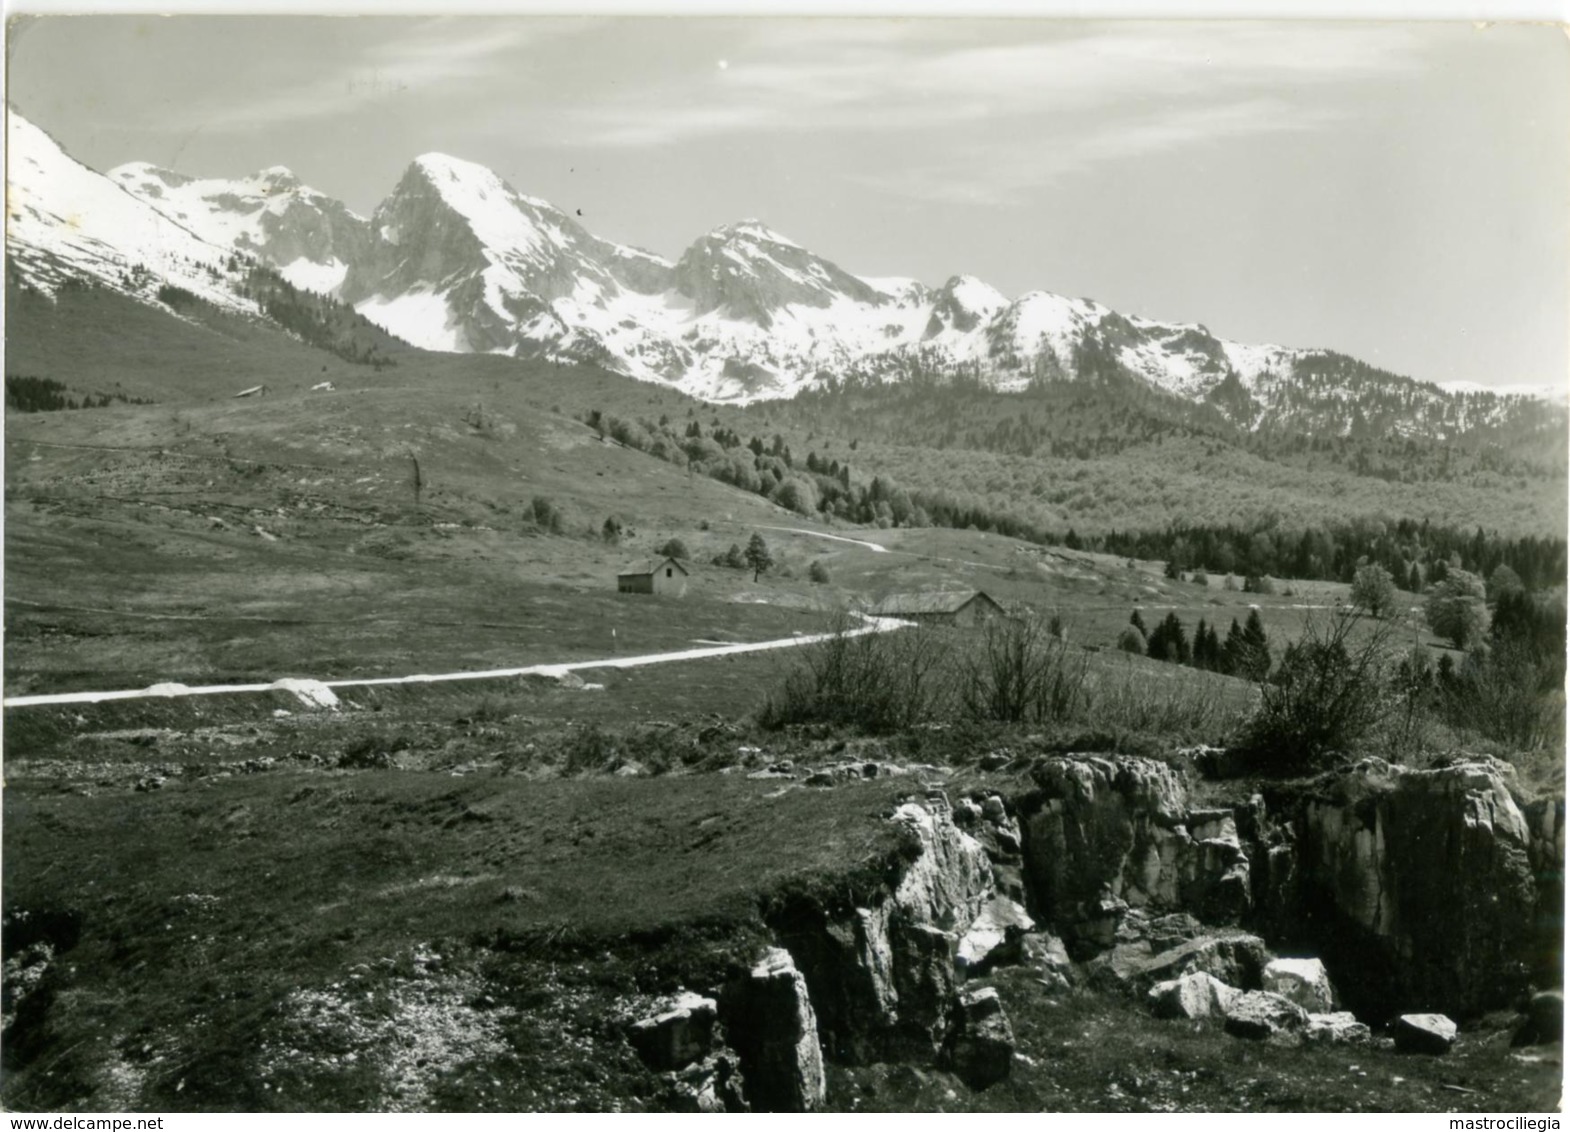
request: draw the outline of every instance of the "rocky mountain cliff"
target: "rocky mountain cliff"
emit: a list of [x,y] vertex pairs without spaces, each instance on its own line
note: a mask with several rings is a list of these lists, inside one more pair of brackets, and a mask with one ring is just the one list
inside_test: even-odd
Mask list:
[[[199,180],[144,164],[122,165],[105,178],[69,160],[47,136],[12,113],[13,255],[26,282],[47,290],[76,273],[119,288],[130,264],[227,305],[237,302],[223,278],[224,251],[241,250],[278,269],[293,285],[339,297],[392,334],[426,349],[585,362],[722,403],[784,397],[831,382],[884,383],[964,377],[1007,392],[1044,382],[1136,382],[1188,402],[1207,404],[1245,431],[1286,427],[1325,436],[1365,434],[1446,440],[1468,431],[1538,417],[1562,429],[1563,412],[1524,395],[1442,390],[1329,351],[1246,344],[1220,338],[1202,325],[1165,323],[1119,313],[1093,301],[1035,291],[1010,299],[977,278],[958,274],[936,289],[910,279],[860,278],[753,219],[724,225],[697,239],[676,261],[599,238],[548,202],[522,194],[484,166],[433,152],[415,160],[368,222],[278,167],[238,180]],[[102,232],[72,227],[79,214]]]
[[291,171],[279,165],[242,179],[198,179],[138,161],[110,170],[109,179],[159,212],[217,246],[251,253],[277,268],[290,283],[301,289],[330,294],[342,284],[348,265],[365,257],[369,242],[369,223],[338,201],[301,183]]

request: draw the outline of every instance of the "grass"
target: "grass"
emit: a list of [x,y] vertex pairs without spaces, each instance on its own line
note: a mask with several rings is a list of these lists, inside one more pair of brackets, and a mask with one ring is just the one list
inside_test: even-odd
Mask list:
[[1562,1073],[1556,1046],[1538,1052],[1539,1061],[1517,1060],[1509,1049],[1510,1026],[1485,1023],[1462,1033],[1455,1048],[1442,1058],[1405,1055],[1370,1047],[1278,1047],[1232,1038],[1213,1025],[1153,1019],[1139,1003],[1090,991],[1047,992],[1026,969],[1004,969],[989,981],[998,987],[1015,1034],[1018,1054],[1008,1080],[974,1094],[943,1072],[900,1066],[830,1069],[830,1107],[838,1111],[1113,1112],[1554,1112],[1559,1106]]
[[[662,989],[678,970],[701,974],[703,955],[756,942],[760,901],[773,887],[878,868],[894,845],[883,821],[897,791],[885,782],[773,796],[775,784],[730,775],[631,781],[613,778],[542,782],[486,775],[457,778],[370,770],[346,776],[276,772],[175,783],[149,795],[117,791],[91,797],[12,785],[5,793],[4,876],[7,912],[71,908],[82,926],[49,1021],[52,1057],[83,1042],[93,1064],[107,1064],[145,1046],[168,1055],[153,1058],[141,1091],[169,1108],[279,1105],[262,1088],[266,1047],[253,1033],[277,1029],[299,991],[341,991],[346,972],[366,967],[368,988],[403,995],[411,954],[447,954],[478,979],[488,965],[556,963],[582,952],[607,965],[601,976],[628,991]],[[68,1091],[94,1088],[86,1078],[45,1079],[41,1062],[12,1067],[4,1086],[8,1107],[34,1108],[81,1102]],[[351,1108],[386,1102],[336,1078],[295,1098],[295,1104]],[[508,982],[504,994],[526,997],[532,984]]]

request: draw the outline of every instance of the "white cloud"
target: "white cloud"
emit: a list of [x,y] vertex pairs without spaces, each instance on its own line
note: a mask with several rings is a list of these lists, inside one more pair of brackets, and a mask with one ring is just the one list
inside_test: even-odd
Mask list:
[[407,93],[426,93],[443,86],[478,83],[501,72],[506,57],[559,32],[561,25],[548,21],[478,21],[471,19],[443,18],[393,21],[392,33],[363,47],[349,64],[320,71],[305,81],[290,83],[287,73],[268,85],[278,88],[259,97],[247,97],[222,108],[206,105],[189,107],[189,122],[172,121],[173,127],[242,131],[347,114]]
[[[1178,145],[1198,138],[1307,127],[1323,119],[1311,108],[1313,89],[1397,75],[1419,64],[1422,37],[1409,26],[1257,23],[1092,25],[1030,21],[899,21],[838,23],[826,20],[805,24],[760,22],[745,44],[728,53],[729,69],[694,74],[575,108],[573,136],[581,146],[652,147],[709,137],[786,132],[924,131],[943,126],[990,126],[1028,118],[1068,151],[1068,156],[1021,156],[1015,163],[1047,175],[1079,163]],[[1267,112],[1273,107],[1286,112],[1285,122]]]

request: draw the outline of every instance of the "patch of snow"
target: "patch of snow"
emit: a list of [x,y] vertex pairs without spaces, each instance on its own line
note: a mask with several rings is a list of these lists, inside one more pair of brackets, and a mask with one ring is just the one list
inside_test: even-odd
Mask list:
[[277,270],[295,288],[324,295],[334,295],[346,276],[348,265],[335,258],[325,263],[316,263],[301,256]]
[[455,325],[445,295],[430,291],[411,291],[393,298],[375,295],[357,304],[355,309],[368,320],[419,348],[447,352],[467,352],[468,345],[461,329]]

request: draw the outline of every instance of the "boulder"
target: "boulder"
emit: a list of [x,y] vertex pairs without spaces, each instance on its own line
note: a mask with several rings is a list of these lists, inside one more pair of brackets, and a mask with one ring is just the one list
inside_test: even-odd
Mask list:
[[996,989],[992,987],[968,988],[960,994],[954,1032],[945,1052],[945,1063],[972,1089],[983,1089],[1007,1077],[1012,1065],[1015,1045],[1014,1036]]
[[1279,994],[1298,1004],[1311,1013],[1327,1013],[1333,1010],[1336,1003],[1334,991],[1322,962],[1315,958],[1277,958],[1267,964],[1262,973],[1263,989]]
[[1020,945],[1022,938],[1035,928],[1034,921],[1020,904],[1005,896],[997,896],[987,903],[959,941],[956,959],[960,969],[968,975],[977,975],[1001,963],[1018,962],[1021,954]]
[[1207,973],[1193,972],[1180,978],[1159,983],[1148,992],[1147,999],[1156,1017],[1171,1019],[1180,1018],[1194,1020],[1224,1017],[1231,1006],[1243,992],[1224,983]]
[[720,1005],[729,1040],[738,1053],[747,1084],[747,1098],[755,1111],[808,1112],[821,1108],[825,1095],[825,1075],[815,1016],[805,980],[787,950],[772,947],[748,974],[728,984]]
[[1301,1040],[1309,1025],[1308,1014],[1302,1007],[1278,994],[1265,991],[1251,991],[1240,994],[1229,1007],[1225,1016],[1225,1030],[1235,1036],[1250,1039],[1292,1044]]
[[1143,994],[1154,985],[1197,972],[1210,974],[1227,985],[1247,989],[1261,987],[1261,973],[1271,956],[1262,940],[1248,933],[1233,931],[1199,936],[1158,952],[1148,940],[1118,943],[1109,951],[1086,964],[1087,973],[1093,982],[1108,989],[1120,989],[1128,993]]
[[1322,782],[1300,817],[1297,874],[1299,905],[1315,913],[1305,921],[1318,951],[1340,973],[1340,993],[1359,1013],[1390,1016],[1403,1004],[1418,1001],[1455,1014],[1475,1014],[1510,1003],[1526,987],[1533,955],[1538,895],[1530,854],[1531,835],[1513,796],[1514,770],[1488,757],[1420,771],[1370,758]]
[[717,1002],[688,991],[663,1005],[661,1012],[634,1022],[628,1030],[628,1038],[646,1065],[657,1070],[673,1070],[682,1068],[707,1056],[712,1044],[714,1024],[717,1016]]
[[1353,1014],[1344,1011],[1329,1013],[1310,1013],[1306,1038],[1310,1042],[1328,1044],[1367,1044],[1371,1039],[1371,1028],[1357,1020]]
[[1440,1055],[1448,1051],[1454,1042],[1457,1031],[1456,1023],[1443,1014],[1428,1013],[1403,1015],[1398,1018],[1393,1031],[1396,1050],[1400,1052]]
[[1563,999],[1561,990],[1539,992],[1533,995],[1527,1005],[1525,1020],[1512,1039],[1512,1045],[1546,1044],[1560,1042],[1563,1036]]

